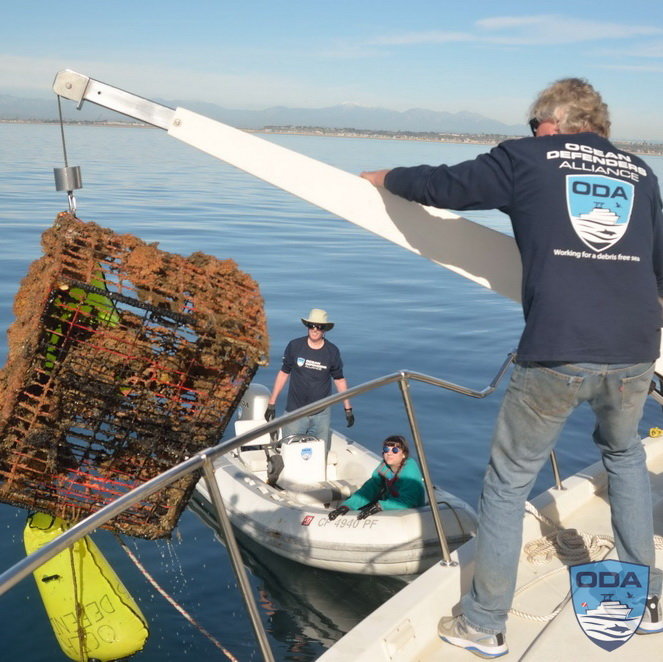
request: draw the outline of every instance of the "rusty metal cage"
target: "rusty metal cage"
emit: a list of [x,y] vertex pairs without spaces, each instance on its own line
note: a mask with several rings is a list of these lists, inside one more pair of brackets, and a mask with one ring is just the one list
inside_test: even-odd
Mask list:
[[[14,300],[15,320],[8,332],[9,357],[0,374],[0,501],[57,516],[75,522],[200,450],[217,443],[250,380],[268,353],[268,338],[262,300],[256,283],[233,263],[196,252],[187,258],[165,252],[130,235],[121,235],[63,212],[42,236],[44,255],[33,263]],[[110,521],[108,529],[151,540],[170,535],[199,477],[193,475],[157,493]]]

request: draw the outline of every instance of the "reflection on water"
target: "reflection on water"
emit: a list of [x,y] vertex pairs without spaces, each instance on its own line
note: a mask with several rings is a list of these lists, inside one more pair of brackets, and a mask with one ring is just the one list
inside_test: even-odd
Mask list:
[[[268,633],[282,645],[281,651],[285,659],[301,662],[315,658],[406,584],[406,578],[363,576],[329,571],[302,565],[274,553],[267,548],[259,545],[235,528],[235,535],[240,546],[244,563],[253,576],[257,592],[256,599]],[[223,543],[223,535],[213,516],[193,499],[191,507],[201,520],[214,531],[219,541]]]

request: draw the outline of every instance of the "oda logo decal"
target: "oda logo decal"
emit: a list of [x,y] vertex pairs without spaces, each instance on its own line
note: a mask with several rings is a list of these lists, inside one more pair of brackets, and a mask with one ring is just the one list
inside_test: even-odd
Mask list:
[[633,206],[634,190],[633,184],[609,177],[594,175],[568,175],[566,179],[566,194],[568,211],[572,226],[584,244],[596,252],[604,251],[619,241],[627,230]]
[[636,631],[643,617],[648,590],[649,574],[649,566],[611,560],[606,560],[569,567],[573,607],[579,624],[585,634],[596,644],[607,651],[611,651],[626,643]]
[[310,460],[313,454],[313,449],[310,447],[305,447],[301,449],[300,454],[301,458],[305,461],[306,461]]

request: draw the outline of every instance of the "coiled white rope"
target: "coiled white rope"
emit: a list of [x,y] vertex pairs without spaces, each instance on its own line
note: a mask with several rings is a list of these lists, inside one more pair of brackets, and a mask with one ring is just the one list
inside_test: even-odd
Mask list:
[[[514,594],[514,598],[527,590],[540,581],[562,571],[566,571],[569,565],[601,560],[607,556],[614,546],[614,538],[608,535],[598,534],[590,534],[573,529],[559,529],[553,521],[538,511],[531,503],[527,501],[525,510],[541,522],[558,529],[557,531],[527,543],[523,548],[523,552],[528,562],[533,565],[542,565],[557,557],[564,565],[529,582],[518,589]],[[550,614],[541,616],[513,608],[508,612],[521,618],[538,622],[547,622],[555,618],[561,611],[571,596],[570,589],[561,602]],[[663,549],[663,538],[659,536],[654,536],[655,549]]]
[[[567,565],[601,559],[614,547],[614,538],[608,535],[590,534],[574,529],[558,529],[557,531],[535,540],[531,541],[524,546],[524,552],[528,562],[534,565],[543,565],[556,556]],[[525,510],[540,521],[552,527],[556,527],[553,521],[538,511],[531,503],[527,502]]]

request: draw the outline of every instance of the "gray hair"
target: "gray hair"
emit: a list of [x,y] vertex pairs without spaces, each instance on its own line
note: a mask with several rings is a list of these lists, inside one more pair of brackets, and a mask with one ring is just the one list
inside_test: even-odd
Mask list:
[[586,79],[574,78],[566,78],[555,82],[538,94],[530,109],[530,118],[535,118],[540,121],[551,120],[558,120],[560,133],[576,133],[584,131],[591,131],[608,138],[611,124],[607,105],[603,101],[601,96]]

